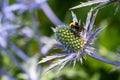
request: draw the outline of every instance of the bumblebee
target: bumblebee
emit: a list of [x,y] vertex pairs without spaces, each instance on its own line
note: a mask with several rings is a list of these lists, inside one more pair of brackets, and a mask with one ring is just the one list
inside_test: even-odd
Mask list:
[[74,21],[70,23],[71,30],[76,34],[74,35],[76,35],[80,36],[81,32],[86,29],[83,28],[85,27],[80,26],[78,22],[74,22]]

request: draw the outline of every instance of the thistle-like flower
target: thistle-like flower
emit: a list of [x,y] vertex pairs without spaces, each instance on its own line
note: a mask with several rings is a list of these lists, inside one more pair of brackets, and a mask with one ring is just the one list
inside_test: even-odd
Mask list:
[[[49,70],[59,65],[60,65],[62,66],[58,69],[60,70],[64,67],[67,62],[72,61],[73,61],[74,66],[76,63],[76,61],[80,61],[82,64],[82,59],[85,58],[86,55],[88,55],[94,58],[104,62],[118,66],[120,66],[120,62],[116,62],[109,60],[106,59],[101,57],[96,54],[95,55],[91,49],[90,43],[91,45],[91,43],[95,38],[100,31],[103,30],[103,27],[98,28],[95,32],[92,31],[93,27],[96,16],[98,11],[97,11],[92,15],[93,12],[93,9],[91,9],[88,14],[85,25],[83,26],[85,27],[80,26],[80,24],[77,19],[76,15],[72,12],[73,22],[68,25],[60,25],[54,29],[53,30],[55,33],[56,40],[57,40],[59,44],[58,45],[67,52],[63,53],[65,54],[59,54],[51,56],[47,56],[47,57],[42,59],[39,63],[43,63],[50,60],[57,58],[61,58],[55,62],[57,63],[52,64],[48,69]],[[92,17],[90,16],[94,16]]]

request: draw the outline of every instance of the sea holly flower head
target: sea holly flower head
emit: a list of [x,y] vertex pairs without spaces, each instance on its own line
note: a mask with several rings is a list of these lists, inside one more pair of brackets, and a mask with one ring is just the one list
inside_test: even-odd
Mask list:
[[47,69],[48,70],[49,70],[59,65],[60,65],[62,66],[58,69],[61,70],[65,65],[65,64],[71,61],[73,61],[74,66],[76,63],[76,61],[80,61],[82,64],[82,59],[85,59],[86,57],[86,55],[88,55],[94,58],[102,61],[107,63],[119,66],[120,64],[119,62],[114,62],[103,58],[93,53],[94,52],[90,49],[92,48],[91,45],[92,42],[100,31],[103,30],[103,27],[98,28],[95,32],[93,32],[93,28],[95,19],[98,11],[96,11],[93,15],[93,9],[91,9],[88,14],[85,25],[82,27],[78,21],[76,16],[72,11],[73,22],[68,25],[60,25],[58,26],[54,29],[53,30],[55,34],[55,37],[58,42],[59,43],[55,45],[57,46],[61,46],[59,47],[66,51],[65,52],[64,54],[58,54],[51,56],[47,56],[47,57],[42,59],[39,63],[43,63],[54,59],[57,58],[61,58],[58,60]]

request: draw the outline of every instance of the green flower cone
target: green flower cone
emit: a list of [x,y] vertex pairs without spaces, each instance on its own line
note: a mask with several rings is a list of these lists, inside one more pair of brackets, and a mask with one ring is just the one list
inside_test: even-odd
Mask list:
[[55,32],[56,38],[59,42],[65,46],[68,50],[72,52],[76,52],[80,50],[84,44],[84,43],[83,39],[82,39],[74,34],[70,29],[71,28],[66,27],[68,26],[62,25],[64,26],[57,27]]

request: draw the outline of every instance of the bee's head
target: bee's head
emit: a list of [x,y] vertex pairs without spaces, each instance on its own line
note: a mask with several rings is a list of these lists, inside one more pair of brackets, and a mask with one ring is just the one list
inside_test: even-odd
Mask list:
[[79,25],[78,22],[71,22],[70,25],[70,27],[74,28],[75,27]]

